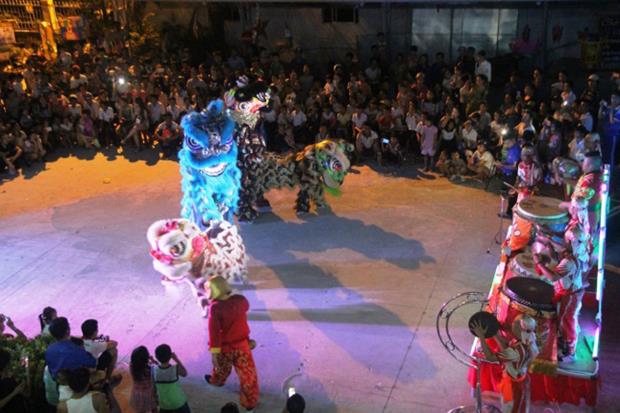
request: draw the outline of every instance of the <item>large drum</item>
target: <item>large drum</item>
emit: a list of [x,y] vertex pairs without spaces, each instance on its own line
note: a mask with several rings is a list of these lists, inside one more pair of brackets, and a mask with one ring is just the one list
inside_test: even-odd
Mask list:
[[513,338],[514,325],[518,316],[526,314],[534,318],[537,323],[536,332],[537,342],[540,352],[537,358],[532,365],[532,371],[547,374],[554,374],[557,366],[557,330],[558,332],[556,306],[553,302],[554,288],[549,284],[536,278],[512,277],[500,289],[495,314],[507,338]]
[[[537,271],[532,252],[523,252],[511,259],[508,266],[510,270],[511,276],[510,278],[517,277],[522,277],[538,279],[552,285],[558,279],[550,279],[543,274],[541,274]],[[557,262],[547,257],[546,266],[552,268],[556,266]]]
[[537,274],[535,268],[535,264],[533,260],[532,254],[529,252],[524,252],[517,255],[511,259],[509,264],[509,268],[513,277],[537,278]]
[[549,234],[558,234],[563,233],[568,222],[569,218],[568,211],[560,208],[560,200],[548,197],[531,197],[520,202],[515,209],[517,214],[521,217],[535,224],[537,231],[542,231]]

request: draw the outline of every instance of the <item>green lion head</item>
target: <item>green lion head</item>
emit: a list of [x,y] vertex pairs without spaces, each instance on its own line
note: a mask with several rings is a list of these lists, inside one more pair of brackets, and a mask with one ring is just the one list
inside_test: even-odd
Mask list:
[[334,195],[338,195],[347,173],[350,167],[350,162],[347,153],[353,152],[353,146],[343,141],[324,140],[307,148],[304,152],[311,151],[317,163],[318,170],[321,175],[323,184],[326,191]]

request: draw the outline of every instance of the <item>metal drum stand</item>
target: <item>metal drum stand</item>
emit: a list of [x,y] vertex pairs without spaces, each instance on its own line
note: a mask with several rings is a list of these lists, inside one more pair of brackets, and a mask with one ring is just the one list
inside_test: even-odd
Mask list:
[[449,354],[460,363],[475,370],[476,376],[476,382],[474,392],[475,406],[462,406],[449,410],[448,413],[501,413],[501,410],[495,406],[490,404],[484,404],[482,401],[479,364],[483,363],[498,364],[495,362],[490,362],[484,359],[476,357],[459,347],[454,341],[450,333],[450,318],[459,309],[467,305],[476,304],[480,304],[480,311],[487,304],[488,300],[484,294],[480,292],[464,292],[452,298],[443,304],[437,315],[436,322],[436,329],[439,340]]

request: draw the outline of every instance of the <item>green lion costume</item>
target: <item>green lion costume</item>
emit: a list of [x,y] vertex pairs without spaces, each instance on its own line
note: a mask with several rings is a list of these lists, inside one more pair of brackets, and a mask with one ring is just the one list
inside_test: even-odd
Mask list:
[[290,154],[283,157],[272,153],[266,153],[262,162],[259,182],[261,186],[261,194],[271,189],[292,188],[299,186],[295,207],[297,214],[308,213],[312,204],[317,208],[322,208],[327,206],[324,196],[325,191],[337,196],[351,165],[347,154],[353,152],[353,146],[343,141],[324,140],[318,143],[306,146],[302,151]]

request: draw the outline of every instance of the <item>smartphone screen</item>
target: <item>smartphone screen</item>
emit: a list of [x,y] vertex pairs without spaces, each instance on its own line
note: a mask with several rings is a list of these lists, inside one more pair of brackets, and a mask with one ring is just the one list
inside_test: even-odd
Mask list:
[[288,397],[292,397],[295,393],[296,395],[296,391],[294,387],[290,387],[288,390]]

